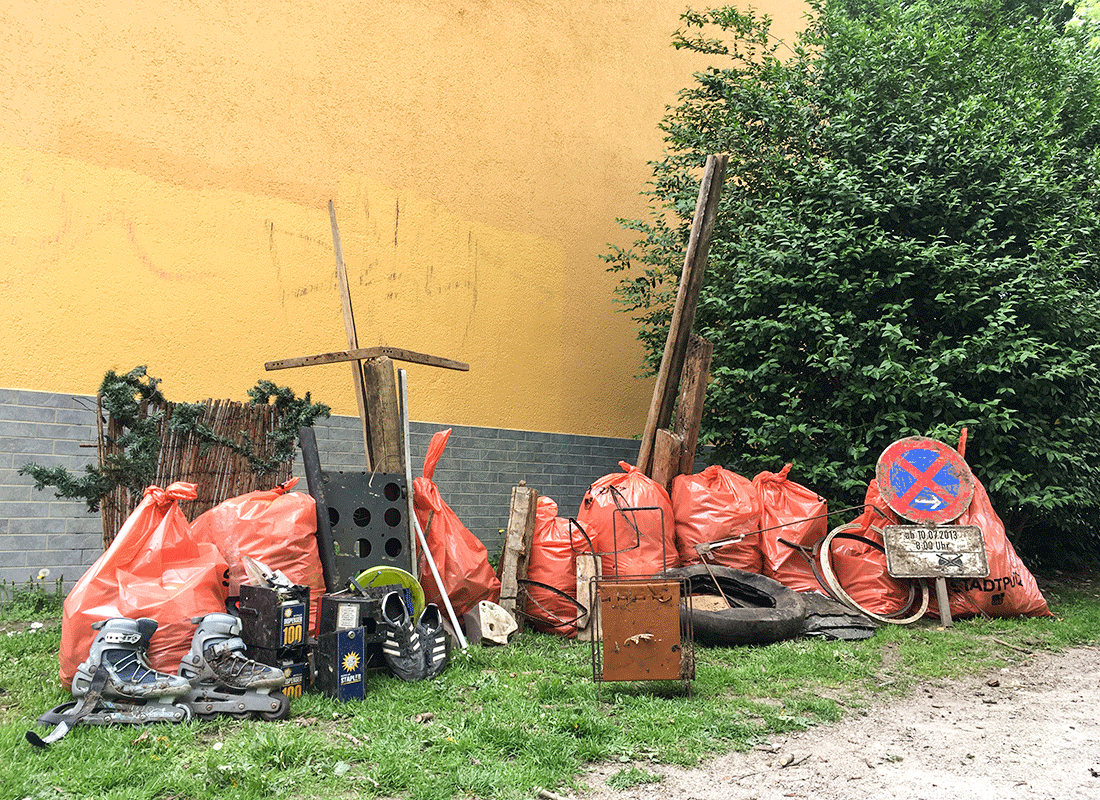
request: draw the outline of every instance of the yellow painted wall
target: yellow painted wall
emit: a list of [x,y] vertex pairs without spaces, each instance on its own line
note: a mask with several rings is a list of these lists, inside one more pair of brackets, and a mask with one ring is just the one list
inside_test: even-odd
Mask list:
[[[146,364],[172,400],[237,398],[264,376],[351,415],[356,408],[347,364],[264,373],[263,362],[346,347],[326,204],[335,201],[361,345],[390,345],[470,362],[469,374],[408,365],[411,415],[416,420],[627,437],[641,431],[652,384],[636,379],[641,359],[632,324],[610,301],[614,281],[598,258],[610,242],[629,243],[614,221],[643,212],[639,192],[663,146],[657,124],[698,63],[668,45],[685,4],[666,0],[431,0],[294,0],[143,0],[0,0],[0,387],[92,394],[106,370]],[[800,27],[804,6],[785,0],[771,12],[781,36]]]

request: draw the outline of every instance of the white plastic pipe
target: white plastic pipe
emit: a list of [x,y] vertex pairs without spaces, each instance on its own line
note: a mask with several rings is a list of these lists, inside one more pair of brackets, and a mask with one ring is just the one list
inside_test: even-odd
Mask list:
[[401,410],[403,429],[405,469],[409,502],[409,514],[419,542],[444,604],[455,633],[459,641],[460,649],[464,651],[468,648],[468,642],[464,635],[428,545],[423,531],[415,514],[413,499],[413,485],[410,446],[410,427],[407,397],[407,380],[405,370],[399,369],[398,374]]

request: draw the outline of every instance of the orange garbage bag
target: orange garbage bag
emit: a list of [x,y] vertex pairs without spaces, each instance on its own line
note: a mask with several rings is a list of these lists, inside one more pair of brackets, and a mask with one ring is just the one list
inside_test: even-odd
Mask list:
[[759,495],[761,506],[761,524],[760,547],[762,552],[763,574],[797,591],[825,591],[814,575],[809,561],[795,548],[787,544],[811,547],[827,535],[827,502],[811,490],[788,479],[792,464],[786,464],[779,473],[762,472],[751,480]]
[[602,554],[602,575],[648,576],[679,566],[679,557],[676,549],[674,516],[671,501],[666,490],[632,465],[622,460],[619,465],[625,472],[606,475],[594,482],[584,496],[577,520],[592,539],[597,552]]
[[[947,580],[949,606],[953,619],[974,616],[983,612],[993,617],[1031,616],[1053,616],[1032,574],[1020,559],[1006,533],[1004,525],[994,509],[984,486],[975,477],[974,494],[969,507],[959,518],[949,524],[977,526],[982,531],[990,574],[985,578],[957,578]],[[927,616],[940,616],[934,593]]]
[[[904,611],[906,616],[917,611],[919,605],[909,606],[910,601],[920,603],[920,587],[907,579],[896,579],[889,575],[881,531],[884,525],[895,523],[896,517],[888,509],[878,493],[877,481],[873,479],[866,492],[864,510],[857,518],[843,528],[844,533],[862,537],[875,544],[836,536],[833,540],[831,548],[831,562],[835,576],[844,592],[862,608],[874,614],[889,616]],[[875,507],[884,513],[877,514]]]
[[60,679],[69,688],[77,667],[88,655],[95,633],[90,624],[113,617],[152,618],[160,624],[147,653],[150,664],[159,671],[175,673],[190,647],[195,628],[190,618],[224,610],[227,596],[226,562],[213,544],[196,540],[177,502],[196,498],[196,485],[177,481],[164,489],[152,485],[145,490],[142,501],[125,522],[109,547],[79,580],[64,602],[60,654]]
[[[481,541],[462,524],[457,515],[443,500],[432,477],[451,433],[451,429],[435,433],[429,444],[423,469],[423,476],[414,479],[414,510],[456,615],[460,616],[483,600],[499,602],[501,584],[488,560],[487,549]],[[443,600],[425,558],[421,554],[419,576],[427,602],[443,607]]]
[[740,542],[729,544],[712,551],[712,562],[727,567],[758,573],[763,570],[763,555],[760,548],[761,509],[759,495],[751,481],[718,465],[713,465],[694,475],[679,475],[674,478],[671,497],[675,520],[675,539],[681,566],[702,563],[696,545],[739,536],[743,537]]
[[248,583],[241,557],[252,557],[274,570],[280,570],[292,583],[310,587],[310,633],[316,637],[318,631],[320,597],[327,592],[316,540],[316,502],[309,494],[289,491],[299,482],[296,477],[269,490],[259,490],[226,500],[197,517],[191,524],[192,533],[198,541],[210,542],[216,546],[228,565],[229,597],[238,596],[241,583]]
[[[574,544],[572,540],[569,520],[558,516],[558,504],[548,497],[540,496],[537,502],[536,521],[528,563],[527,579],[534,583],[526,585],[527,602],[524,611],[537,630],[575,638],[578,607],[562,596],[537,584],[544,584],[576,598],[576,566]],[[576,551],[588,550],[583,540],[576,543]]]

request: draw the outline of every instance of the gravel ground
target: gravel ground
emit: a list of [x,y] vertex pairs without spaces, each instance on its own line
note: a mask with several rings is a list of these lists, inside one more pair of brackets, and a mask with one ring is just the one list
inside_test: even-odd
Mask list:
[[728,754],[691,770],[643,763],[637,767],[662,775],[661,781],[618,791],[608,787],[605,781],[628,765],[612,764],[597,766],[586,778],[585,800],[679,800],[812,798],[816,800],[910,800],[1002,800],[1009,797],[1025,797],[1029,800],[1096,800],[1100,794],[1100,648],[1084,647],[1057,654],[1034,654],[1021,664],[988,674],[950,681],[940,680],[920,685],[910,696],[841,721],[774,739],[747,752]]

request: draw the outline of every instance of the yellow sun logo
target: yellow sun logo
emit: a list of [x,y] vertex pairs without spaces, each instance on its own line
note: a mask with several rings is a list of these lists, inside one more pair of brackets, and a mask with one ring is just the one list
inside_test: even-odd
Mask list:
[[353,672],[358,668],[360,660],[358,653],[348,653],[344,656],[343,663],[343,668],[345,672]]

